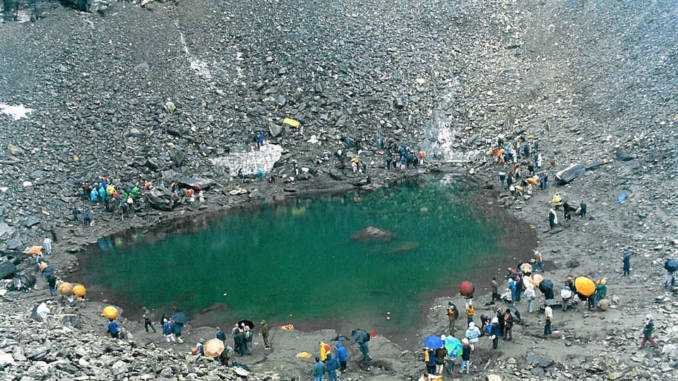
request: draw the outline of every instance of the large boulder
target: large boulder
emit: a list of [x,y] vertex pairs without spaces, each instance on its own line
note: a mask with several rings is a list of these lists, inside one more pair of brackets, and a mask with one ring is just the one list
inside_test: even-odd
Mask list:
[[562,184],[566,184],[572,181],[579,176],[585,172],[585,166],[581,164],[576,164],[567,168],[556,173],[556,179]]
[[146,193],[145,195],[148,202],[153,208],[165,211],[169,211],[173,210],[176,205],[177,197],[164,187],[157,187]]
[[377,227],[371,226],[367,226],[367,227],[356,233],[351,236],[351,239],[355,240],[368,241],[387,241],[395,238],[395,234]]
[[177,181],[179,185],[184,188],[191,188],[197,191],[200,186],[202,190],[206,190],[215,185],[216,183],[214,180],[206,178],[194,178],[188,177],[186,178],[182,178]]
[[12,276],[16,271],[17,270],[15,264],[9,261],[3,261],[5,262],[0,262],[0,279],[1,279]]

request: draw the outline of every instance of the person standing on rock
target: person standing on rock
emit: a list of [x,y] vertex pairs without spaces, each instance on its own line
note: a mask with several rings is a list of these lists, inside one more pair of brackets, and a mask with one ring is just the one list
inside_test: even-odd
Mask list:
[[[435,350],[436,361],[435,362],[435,373],[438,375],[442,375],[444,367],[445,359],[447,355],[447,349],[443,346]],[[444,336],[442,336],[444,342]]]
[[429,374],[436,374],[436,357],[435,352],[433,349],[429,348],[425,348],[424,351],[424,360],[428,375]]
[[553,314],[552,309],[549,305],[545,309],[545,321],[544,332],[544,336],[549,337],[552,333],[552,324]]
[[503,311],[501,307],[500,306],[497,310],[496,316],[497,322],[499,326],[499,335],[497,336],[503,336],[505,323],[504,320],[504,315]]
[[561,305],[561,309],[563,312],[567,310],[568,309],[568,305],[572,296],[573,293],[569,286],[567,282],[565,282],[561,290],[561,300],[562,298]]
[[548,215],[549,221],[550,230],[553,230],[556,226],[558,223],[558,221],[556,213],[554,209],[552,207],[549,211],[549,217]]
[[337,357],[339,361],[340,367],[340,371],[343,373],[346,369],[347,362],[348,360],[348,356],[346,348],[339,342],[338,341],[336,345],[337,353]]
[[46,237],[43,242],[43,247],[45,251],[45,253],[49,255],[50,254],[52,253],[52,242],[50,238],[48,237]]
[[331,381],[337,381],[337,370],[339,367],[339,363],[336,357],[332,357],[331,353],[327,354],[326,362],[325,367],[326,365],[326,371],[328,375],[328,380]]
[[504,315],[504,330],[503,339],[508,341],[512,340],[512,329],[514,321],[514,319],[509,309],[507,309]]
[[467,327],[473,322],[473,318],[475,313],[475,310],[473,306],[472,302],[469,301],[467,305],[465,310],[467,317]]
[[84,226],[90,226],[92,222],[89,212],[90,211],[85,210],[83,213],[83,222]]
[[[479,329],[475,326],[475,323],[471,323],[465,333],[465,338],[469,340],[471,346],[471,350],[474,350],[474,344],[478,342],[481,335],[481,333]],[[481,320],[483,320],[483,318],[481,315]]]
[[268,324],[265,320],[261,320],[260,324],[262,328],[262,336],[264,344],[266,350],[270,350],[271,349],[270,342],[270,329]]
[[176,342],[176,339],[174,335],[174,327],[172,321],[168,319],[164,319],[163,322],[162,330],[167,342]]
[[504,185],[504,183],[506,179],[506,173],[502,171],[499,172],[499,177],[502,188]]
[[536,292],[535,294],[534,286],[531,285],[526,288],[525,295],[526,299],[527,298],[527,310],[528,314],[533,312],[534,301],[536,297]]
[[652,336],[654,329],[654,324],[652,314],[647,314],[645,324],[642,331],[643,337],[642,342],[641,340],[640,348],[643,348],[647,340],[652,344],[656,348],[658,348],[658,345],[656,341]]
[[313,367],[313,373],[314,381],[324,381],[324,374],[326,370],[325,365],[321,362],[319,357],[315,357],[315,361],[316,361]]
[[452,302],[448,302],[447,317],[448,315],[449,325],[449,335],[454,335],[455,331],[455,322],[458,316],[457,315],[457,311]]
[[54,273],[49,273],[46,278],[47,280],[49,291],[51,296],[57,296],[56,284],[57,280],[56,275],[55,277]]
[[623,276],[630,276],[630,265],[631,253],[624,249],[623,254]]
[[671,266],[670,261],[671,260],[667,259],[664,264],[664,267],[666,271],[666,275],[664,288],[669,288],[669,285],[672,289],[675,285],[675,271],[674,267]]
[[462,338],[462,354],[461,361],[460,374],[464,372],[464,368],[466,371],[467,375],[470,371],[470,364],[471,348],[468,339],[464,338],[463,340]]
[[496,279],[496,276],[493,276],[491,284],[492,290],[492,294],[491,299],[492,297],[490,304],[494,304],[495,303],[495,299],[498,300],[500,300],[500,296],[498,292],[498,283]]
[[118,324],[114,319],[110,319],[110,321],[107,327],[107,333],[109,333],[112,339],[113,338],[119,338],[120,330]]
[[226,335],[224,331],[219,327],[216,327],[216,332],[217,330],[215,337],[219,340],[225,343],[223,344],[226,345]]
[[493,317],[491,322],[490,329],[490,337],[492,341],[493,348],[495,351],[498,347],[499,337],[501,334],[501,329],[500,325],[499,320],[497,317]]

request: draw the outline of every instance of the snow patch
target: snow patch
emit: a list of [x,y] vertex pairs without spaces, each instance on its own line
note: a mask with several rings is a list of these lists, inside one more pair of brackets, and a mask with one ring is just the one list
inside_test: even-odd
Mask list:
[[265,172],[269,172],[282,155],[283,149],[280,145],[270,144],[264,144],[259,150],[248,152],[235,152],[219,158],[210,159],[213,165],[228,168],[231,177],[236,177],[240,168],[244,175],[258,174],[259,170]]
[[0,103],[0,114],[10,115],[14,120],[18,120],[24,118],[26,118],[28,114],[34,111],[33,109],[27,108],[22,105],[13,106],[5,104]]

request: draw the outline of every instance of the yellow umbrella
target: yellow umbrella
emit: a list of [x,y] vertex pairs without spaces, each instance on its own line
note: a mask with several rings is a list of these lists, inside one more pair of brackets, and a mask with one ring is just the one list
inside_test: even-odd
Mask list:
[[224,350],[224,342],[216,338],[214,338],[209,340],[203,344],[203,349],[205,356],[212,357],[216,357],[220,355]]
[[531,282],[536,286],[538,286],[543,280],[543,276],[539,274],[533,274],[531,278]]
[[73,292],[73,286],[71,283],[67,282],[61,282],[57,288],[58,293],[62,295],[71,295]]
[[111,306],[108,306],[103,309],[102,314],[105,317],[111,320],[115,319],[118,315],[118,311],[115,307]]
[[577,277],[574,282],[575,287],[577,292],[580,294],[588,297],[594,294],[596,289],[596,286],[594,281],[588,278],[584,277]]
[[82,285],[79,284],[74,287],[73,288],[73,293],[77,296],[81,297],[85,296],[86,292],[86,288]]

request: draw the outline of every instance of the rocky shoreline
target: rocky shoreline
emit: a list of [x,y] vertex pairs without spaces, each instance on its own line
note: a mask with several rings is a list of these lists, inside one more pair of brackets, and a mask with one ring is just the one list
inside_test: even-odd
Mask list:
[[[525,314],[512,342],[502,342],[497,352],[484,340],[472,357],[471,378],[496,375],[506,379],[678,379],[678,336],[675,294],[664,291],[662,261],[676,255],[676,128],[677,118],[675,32],[676,8],[667,2],[632,5],[606,1],[580,6],[564,1],[521,4],[509,1],[415,4],[408,2],[347,2],[344,7],[308,0],[306,11],[276,2],[213,4],[205,0],[147,5],[145,10],[129,3],[115,3],[101,16],[54,8],[39,22],[0,24],[0,51],[8,53],[0,65],[0,104],[29,106],[34,111],[18,121],[0,113],[2,143],[0,183],[1,248],[9,253],[40,242],[47,234],[54,237],[55,254],[47,258],[62,275],[75,265],[73,253],[96,240],[134,226],[142,228],[247,203],[270,202],[316,189],[320,192],[381,186],[396,178],[383,171],[383,153],[373,145],[379,139],[427,151],[427,169],[437,171],[437,160],[464,159],[463,168],[483,187],[499,188],[498,167],[488,153],[500,134],[506,142],[525,135],[531,144],[539,140],[552,185],[525,201],[500,190],[496,203],[535,228],[549,278],[558,286],[566,276],[607,277],[612,308],[605,312],[555,312],[553,338],[542,337],[543,316]],[[132,344],[102,337],[98,302],[82,308],[55,305],[46,323],[28,319],[34,306],[49,298],[42,278],[30,293],[9,292],[2,296],[0,332],[0,374],[7,379],[235,379],[243,377],[212,362],[186,355],[190,343],[173,351],[143,332],[137,322],[123,322],[134,337]],[[208,179],[214,184],[205,191],[205,202],[166,211],[145,208],[123,222],[102,212],[93,212],[94,226],[86,228],[69,222],[72,207],[87,205],[76,196],[79,183],[107,175],[124,184],[167,184]],[[311,332],[275,332],[272,352],[247,358],[251,380],[306,378],[311,365],[289,355],[335,336],[331,330]],[[266,140],[285,148],[271,171],[277,178],[276,184],[254,181],[244,185],[212,161],[242,151],[257,131],[267,132]],[[367,369],[352,363],[345,379],[414,380],[425,370],[418,353],[403,350],[379,335],[369,343],[375,360]],[[588,203],[590,216],[550,233],[546,216],[554,188],[570,199]],[[362,145],[361,159],[367,163],[369,177],[335,169],[337,150],[357,155],[356,142]],[[660,350],[638,349],[636,335],[646,314],[653,313]],[[439,298],[430,310],[421,336],[445,332],[444,306],[450,298]],[[590,168],[566,185],[555,185],[554,174],[575,163]],[[621,276],[621,251],[633,252],[631,278]],[[301,129],[282,125],[283,116],[301,121]],[[191,339],[212,334],[206,327],[191,331]],[[308,37],[313,24],[315,37],[332,44],[319,44]],[[303,169],[301,178],[293,170],[295,161]],[[480,306],[476,314],[490,312],[490,306]],[[629,197],[623,204],[616,201],[622,192]]]

